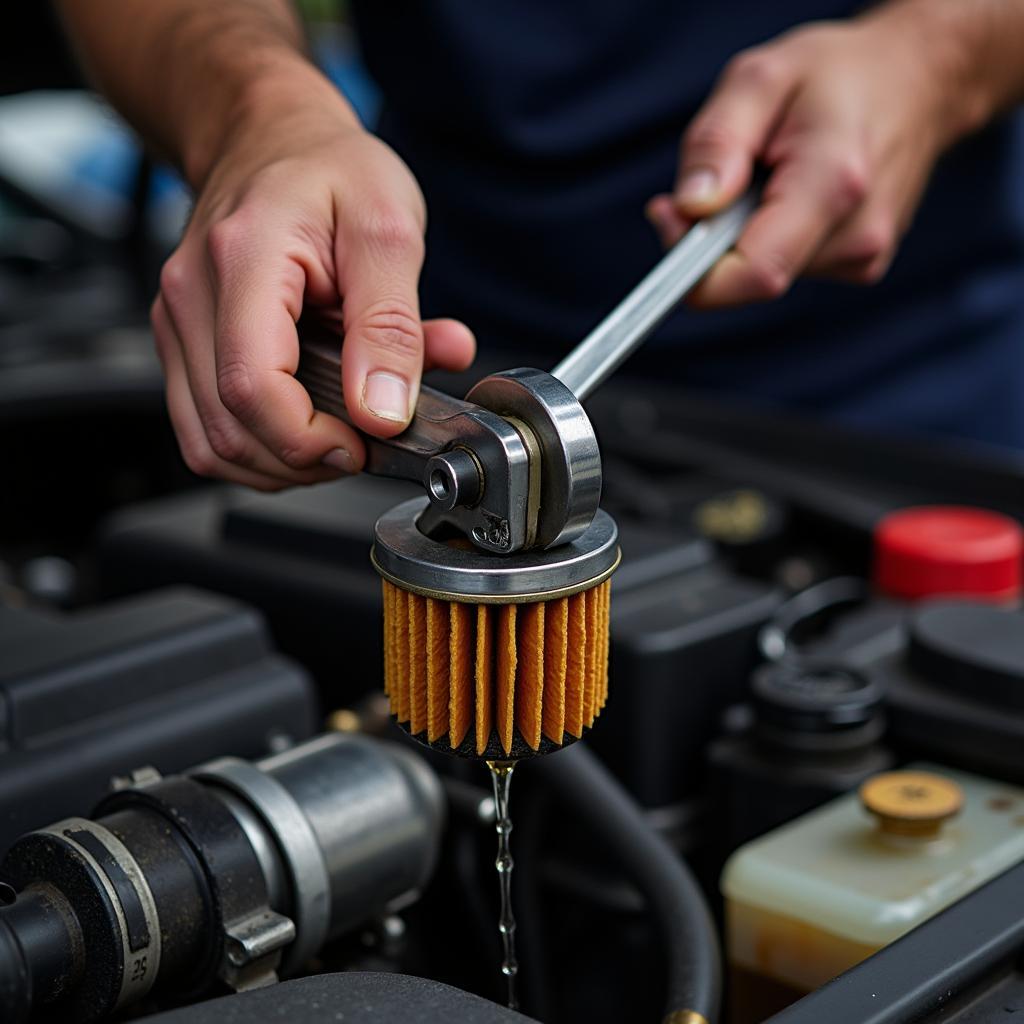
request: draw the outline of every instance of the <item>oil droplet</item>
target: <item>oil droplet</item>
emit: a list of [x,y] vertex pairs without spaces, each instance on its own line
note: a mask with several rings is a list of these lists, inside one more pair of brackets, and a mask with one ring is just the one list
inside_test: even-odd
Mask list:
[[507,1003],[510,1009],[518,1009],[516,993],[516,978],[518,971],[515,949],[515,921],[511,899],[511,877],[514,865],[510,850],[510,837],[512,826],[509,809],[510,786],[515,762],[488,761],[488,766],[491,772],[495,806],[495,824],[498,840],[495,868],[498,874],[500,894],[499,932],[502,938],[503,956],[501,971],[507,982]]

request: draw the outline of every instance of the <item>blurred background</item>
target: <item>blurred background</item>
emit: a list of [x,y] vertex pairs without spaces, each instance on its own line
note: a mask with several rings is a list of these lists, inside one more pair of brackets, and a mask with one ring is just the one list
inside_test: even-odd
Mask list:
[[[57,17],[48,3],[15,5],[7,12],[0,40],[0,425],[7,494],[0,510],[0,576],[65,605],[90,592],[91,567],[86,547],[103,513],[125,502],[199,484],[182,466],[166,419],[161,376],[148,328],[148,311],[162,263],[175,245],[189,216],[190,194],[173,169],[153,163],[120,117],[84,83]],[[368,125],[377,117],[378,95],[359,60],[342,3],[310,0],[299,4],[317,61],[348,97]]]

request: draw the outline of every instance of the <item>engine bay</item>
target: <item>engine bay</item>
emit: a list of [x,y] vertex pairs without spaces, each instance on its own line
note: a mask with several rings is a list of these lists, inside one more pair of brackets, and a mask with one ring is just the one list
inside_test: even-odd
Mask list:
[[[810,1022],[997,1021],[1024,1005],[1019,955],[1024,945],[1024,620],[1020,606],[1024,466],[984,451],[937,450],[622,381],[587,404],[605,459],[603,507],[617,520],[623,559],[611,585],[609,699],[591,729],[568,750],[518,762],[509,815],[519,1011],[535,1021]],[[494,796],[485,766],[425,747],[395,727],[385,697],[380,582],[367,557],[376,519],[416,489],[367,476],[271,496],[191,481],[180,467],[161,411],[158,369],[142,355],[142,331],[61,340],[46,357],[8,361],[0,387],[9,474],[3,513],[0,702],[0,1016],[4,1021],[149,1019],[164,1024],[291,1019],[516,1021],[501,963]],[[74,440],[58,465],[51,458],[55,438]],[[672,1003],[683,990],[705,1008]]]

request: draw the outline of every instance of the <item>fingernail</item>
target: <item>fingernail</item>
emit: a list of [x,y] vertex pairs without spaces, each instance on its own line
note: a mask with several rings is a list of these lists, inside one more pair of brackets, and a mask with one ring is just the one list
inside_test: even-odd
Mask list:
[[362,405],[370,412],[380,418],[404,423],[409,417],[409,387],[404,379],[392,373],[381,371],[374,371],[367,376],[362,393]]
[[718,193],[719,182],[717,173],[710,169],[703,168],[690,171],[684,176],[676,194],[677,200],[684,204],[698,204],[712,201]]
[[322,459],[322,463],[327,466],[350,474],[355,472],[355,462],[351,453],[342,448],[337,448],[328,452]]

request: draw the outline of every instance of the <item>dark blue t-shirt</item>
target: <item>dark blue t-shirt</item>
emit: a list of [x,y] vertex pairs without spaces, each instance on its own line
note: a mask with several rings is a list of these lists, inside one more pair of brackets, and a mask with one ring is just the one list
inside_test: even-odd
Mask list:
[[[360,0],[353,6],[365,59],[386,97],[379,132],[408,162],[423,187],[429,209],[428,254],[422,284],[424,314],[458,316],[474,328],[482,344],[518,349],[540,366],[549,366],[581,337],[652,267],[662,252],[642,210],[649,196],[672,188],[681,134],[730,56],[800,23],[849,16],[861,5],[837,0],[732,0],[717,3],[656,0]],[[945,433],[1024,448],[1024,118],[1014,114],[957,146],[938,165],[917,217],[884,283],[872,288],[804,281],[778,302],[733,311],[675,313],[630,366],[689,387],[737,394],[902,433]]]

